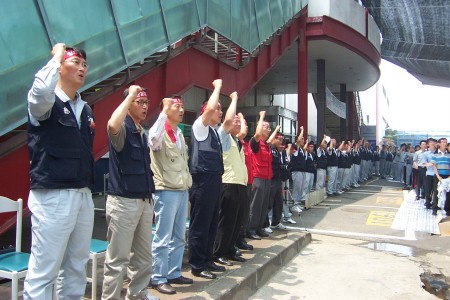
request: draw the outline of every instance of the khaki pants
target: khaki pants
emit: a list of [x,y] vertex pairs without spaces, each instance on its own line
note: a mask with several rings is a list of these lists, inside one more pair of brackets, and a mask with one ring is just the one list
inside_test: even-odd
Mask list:
[[152,263],[151,250],[153,206],[148,199],[132,199],[109,195],[107,199],[106,210],[106,217],[108,226],[107,239],[109,243],[105,260],[103,288],[102,299],[119,299],[123,284],[123,279],[126,271],[130,280],[126,297],[128,299],[139,299],[150,282]]

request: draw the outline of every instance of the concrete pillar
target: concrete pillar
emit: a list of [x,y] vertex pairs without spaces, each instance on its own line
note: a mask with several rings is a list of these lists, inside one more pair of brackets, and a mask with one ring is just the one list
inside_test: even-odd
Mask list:
[[297,134],[300,132],[299,129],[303,125],[304,131],[305,141],[308,134],[308,50],[306,36],[306,15],[302,14],[299,21],[300,23],[300,37],[298,43],[298,107],[297,120],[298,118],[297,129]]
[[354,112],[355,106],[355,100],[354,93],[352,92],[347,92],[347,124],[348,128],[347,132],[347,136],[350,141],[354,139],[354,118],[355,110]]
[[316,96],[317,118],[317,140],[320,142],[322,139],[326,129],[325,111],[326,103],[326,93],[325,70],[325,60],[316,60],[317,82],[317,92]]
[[[348,140],[347,137],[347,122],[348,116],[347,114],[347,119],[341,118],[340,119],[340,139],[341,141],[345,141]],[[340,101],[347,104],[347,95],[346,84],[340,84]]]

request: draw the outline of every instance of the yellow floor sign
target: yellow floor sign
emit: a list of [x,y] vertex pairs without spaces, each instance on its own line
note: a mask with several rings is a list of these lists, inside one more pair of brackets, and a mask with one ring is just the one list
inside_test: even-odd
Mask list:
[[389,227],[391,226],[396,214],[396,212],[386,211],[371,211],[366,222],[366,225],[379,226],[385,226]]
[[378,204],[389,205],[396,205],[400,206],[402,204],[403,200],[403,198],[401,197],[392,197],[382,196],[378,196],[376,200],[377,205]]

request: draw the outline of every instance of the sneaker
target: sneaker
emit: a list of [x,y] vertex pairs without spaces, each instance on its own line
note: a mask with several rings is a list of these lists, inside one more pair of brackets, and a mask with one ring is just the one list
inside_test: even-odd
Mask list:
[[271,226],[271,229],[282,230],[288,230],[288,228],[284,225],[281,223],[279,223],[279,224],[275,226]]
[[273,233],[273,230],[269,227],[265,227],[267,228],[263,228],[262,230],[267,233],[269,234]]
[[303,211],[300,207],[299,205],[294,205],[291,209],[292,212],[295,213],[299,214]]
[[283,221],[285,223],[296,224],[296,220],[295,222],[292,218],[288,217],[290,218],[284,218]]
[[355,186],[353,187],[357,187],[356,188],[361,186],[357,183],[353,185]]
[[340,190],[336,192],[339,196],[340,195],[344,193],[342,190]]

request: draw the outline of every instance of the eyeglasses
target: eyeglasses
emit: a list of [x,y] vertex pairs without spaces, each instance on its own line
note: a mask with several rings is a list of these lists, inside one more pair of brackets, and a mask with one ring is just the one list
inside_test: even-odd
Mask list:
[[82,61],[79,59],[72,59],[64,61],[65,62],[66,62],[70,63],[78,67],[81,65],[82,67],[86,69],[88,68],[88,64],[86,62]]
[[136,100],[133,102],[135,102],[140,106],[144,106],[144,105],[148,107],[149,103],[149,101],[141,100]]

